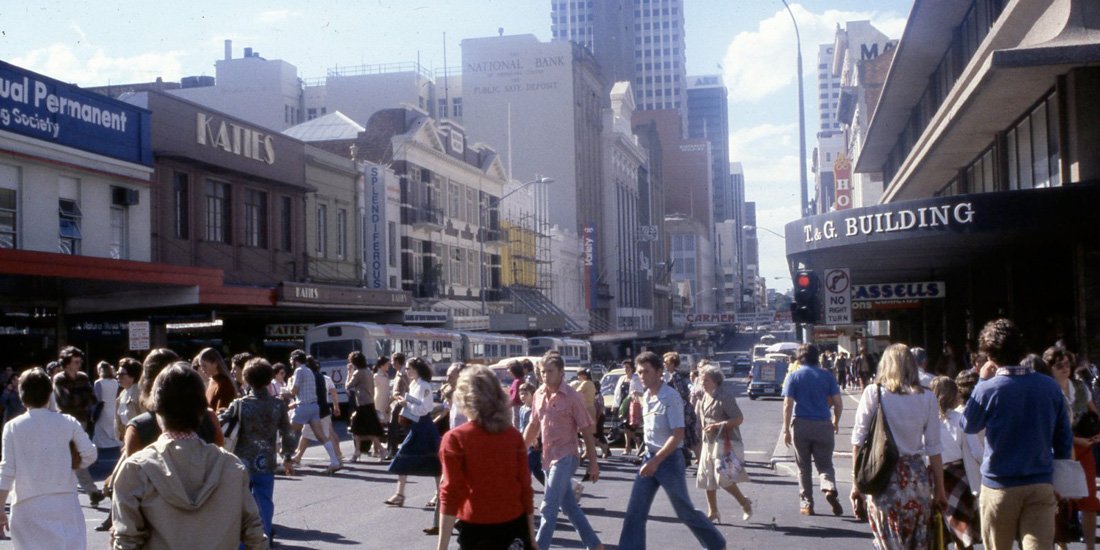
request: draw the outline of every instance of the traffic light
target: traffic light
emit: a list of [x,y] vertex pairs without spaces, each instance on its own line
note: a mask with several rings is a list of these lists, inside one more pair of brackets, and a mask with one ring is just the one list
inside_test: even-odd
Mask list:
[[818,276],[811,270],[800,270],[795,273],[794,280],[794,298],[791,307],[793,322],[812,324],[816,322],[817,312]]

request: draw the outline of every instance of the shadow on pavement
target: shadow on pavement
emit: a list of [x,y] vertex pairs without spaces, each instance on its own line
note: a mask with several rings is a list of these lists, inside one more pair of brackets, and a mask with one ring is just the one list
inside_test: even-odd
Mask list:
[[[361,546],[362,542],[348,539],[341,534],[309,529],[300,529],[276,525],[274,535],[275,541],[275,547],[286,549],[311,549],[316,548],[318,542],[339,545]],[[307,544],[304,546],[298,546],[287,543],[300,542]]]
[[773,531],[781,533],[785,536],[818,538],[822,539],[839,538],[855,538],[872,539],[869,526],[855,520],[844,522],[849,525],[855,524],[858,528],[815,526],[787,525],[751,523],[740,526],[740,529],[762,531]]

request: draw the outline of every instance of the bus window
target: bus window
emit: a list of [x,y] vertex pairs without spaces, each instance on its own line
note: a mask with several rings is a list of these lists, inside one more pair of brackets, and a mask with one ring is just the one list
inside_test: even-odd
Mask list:
[[384,356],[388,356],[392,355],[393,351],[392,341],[380,339],[375,342],[375,354],[374,358],[379,358]]
[[416,351],[415,356],[427,359],[430,358],[429,347],[429,342],[425,340],[417,340],[416,343]]
[[439,361],[449,363],[455,361],[453,350],[453,342],[448,340],[441,342],[441,355]]
[[358,340],[336,340],[332,341],[317,342],[310,345],[310,354],[316,359],[321,362],[332,361],[346,361],[349,354],[353,351],[362,351],[362,343]]

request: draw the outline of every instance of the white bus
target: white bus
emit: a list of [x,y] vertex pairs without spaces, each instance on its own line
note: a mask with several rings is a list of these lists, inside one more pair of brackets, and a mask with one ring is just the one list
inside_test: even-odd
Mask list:
[[591,345],[588,341],[574,338],[548,337],[534,337],[529,339],[528,354],[534,356],[540,356],[550,350],[556,350],[561,354],[566,366],[591,367]]
[[459,360],[469,364],[491,365],[507,358],[528,355],[528,340],[522,336],[506,335],[493,333],[473,332],[461,332],[457,334],[462,338],[462,348]]
[[377,358],[399,352],[403,353],[408,357],[421,357],[431,364],[435,373],[445,373],[446,369],[461,354],[462,338],[457,332],[430,328],[355,322],[339,322],[319,325],[309,330],[305,337],[306,352],[320,362],[322,372],[330,376],[336,384],[342,402],[347,400],[343,387],[348,355],[353,351],[361,351],[369,363],[373,363]]
[[428,361],[435,375],[443,376],[452,362],[459,361],[474,364],[490,365],[506,358],[527,355],[528,343],[524,337],[491,333],[465,332],[401,325],[383,325],[361,322],[337,322],[316,326],[309,330],[305,337],[306,352],[318,360],[322,371],[336,382],[341,401],[347,400],[343,387],[348,355],[353,351],[361,351],[371,365],[379,357],[401,352],[408,358],[420,357]]

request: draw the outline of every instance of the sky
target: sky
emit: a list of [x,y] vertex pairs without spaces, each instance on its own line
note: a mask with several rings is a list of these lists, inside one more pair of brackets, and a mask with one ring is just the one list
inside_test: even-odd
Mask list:
[[[542,40],[550,40],[550,0],[335,0],[311,3],[287,1],[237,2],[194,0],[171,5],[100,0],[95,2],[40,0],[0,5],[0,60],[81,86],[154,81],[158,76],[171,82],[190,75],[214,75],[214,62],[223,56],[225,39],[233,40],[234,57],[240,57],[245,46],[270,59],[281,59],[296,66],[302,79],[324,77],[327,69],[339,66],[420,61],[428,69],[459,65],[461,39],[508,34],[533,34]],[[786,223],[799,217],[799,159],[796,42],[791,18],[780,0],[684,0],[686,51],[689,75],[722,74],[729,91],[730,159],[744,164],[747,200],[757,202],[757,226],[782,234]],[[789,2],[801,34],[806,103],[807,155],[812,155],[818,118],[816,95],[817,45],[832,42],[837,24],[866,19],[891,38],[900,38],[913,0],[806,0]],[[769,288],[790,289],[791,285],[781,238],[759,230],[761,269]]]

